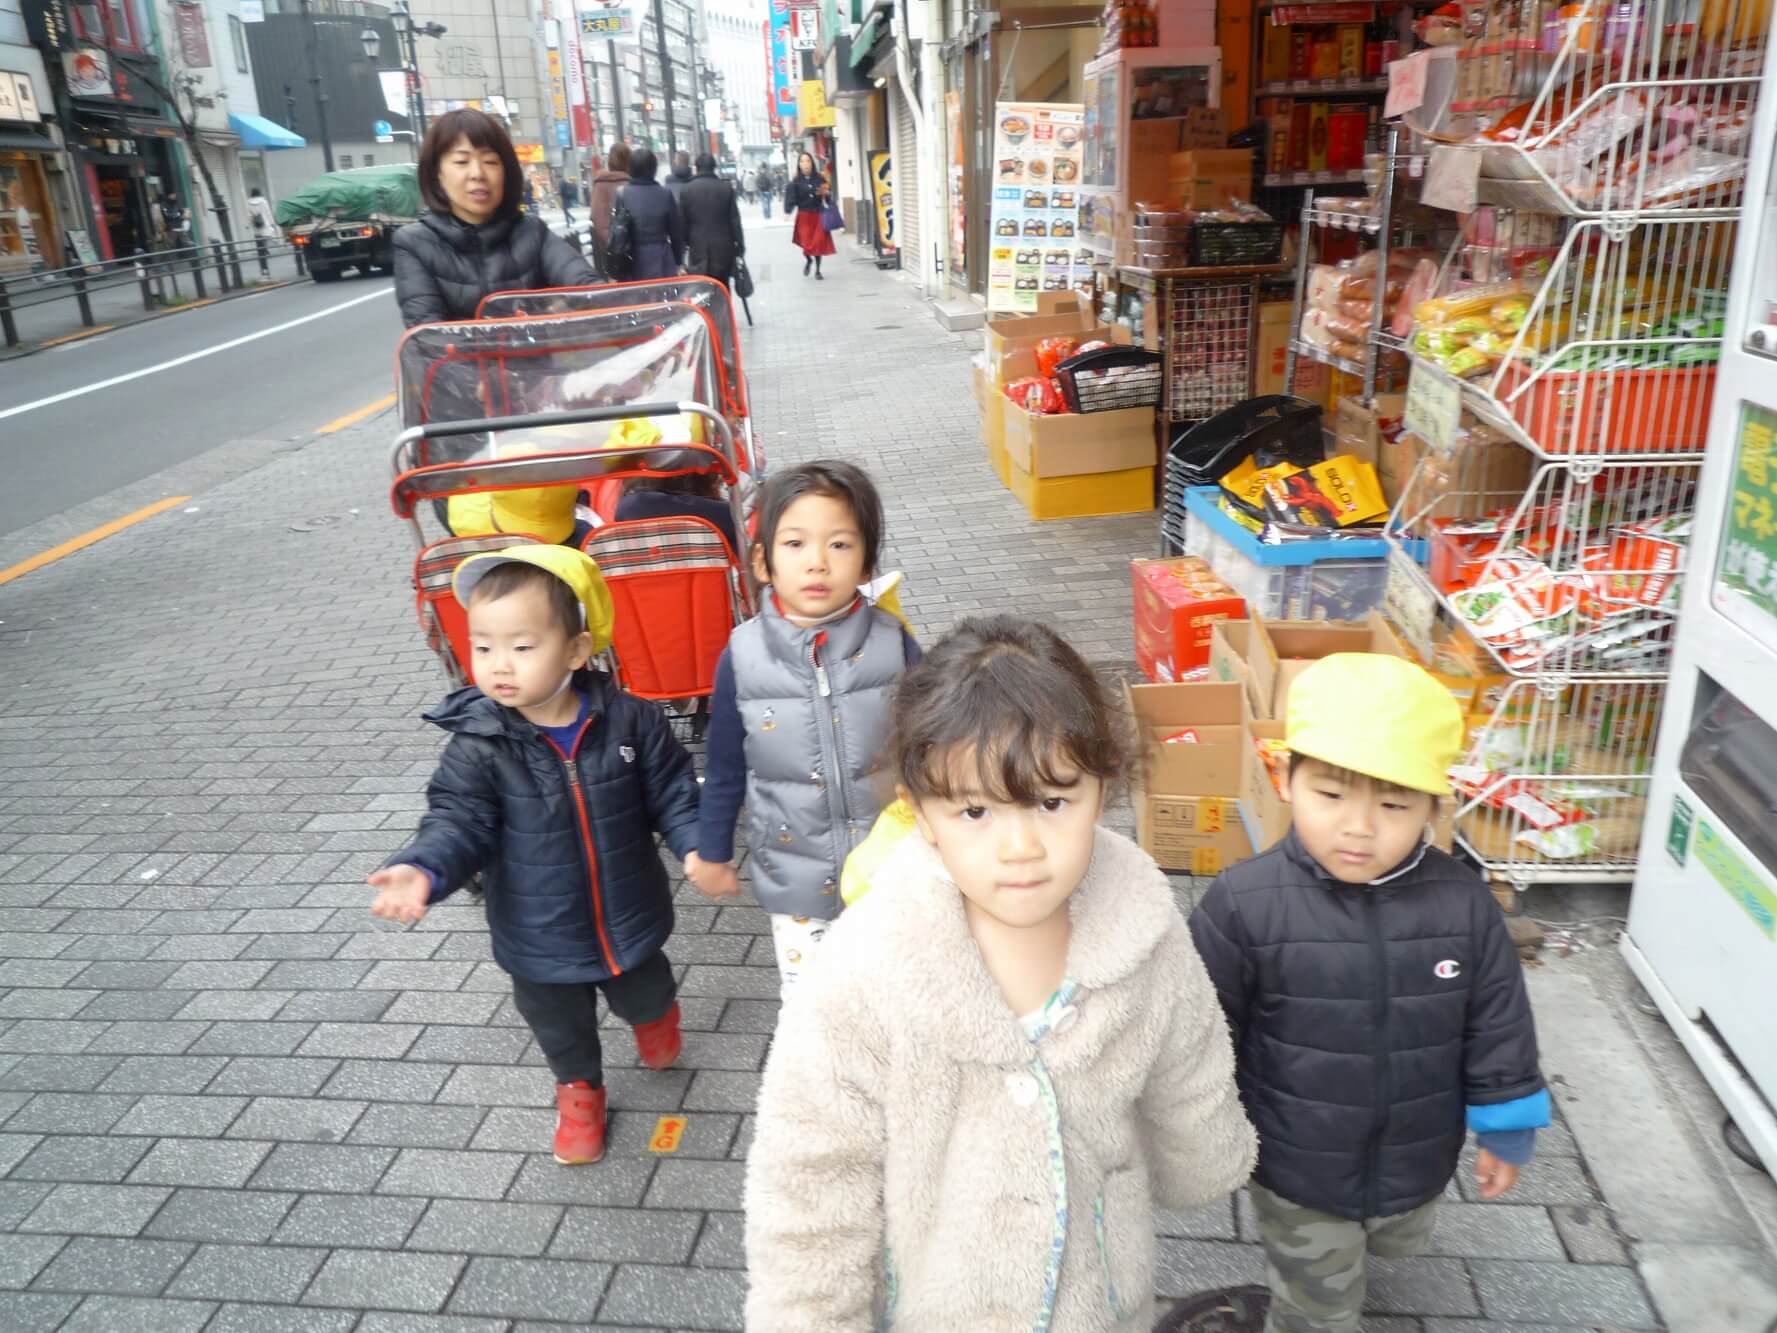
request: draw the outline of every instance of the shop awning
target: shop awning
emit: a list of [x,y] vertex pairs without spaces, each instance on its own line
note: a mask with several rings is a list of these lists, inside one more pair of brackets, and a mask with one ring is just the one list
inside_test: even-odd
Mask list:
[[887,31],[884,12],[878,8],[869,14],[853,39],[851,47],[850,68],[857,69],[871,57],[872,49],[880,36]]
[[289,149],[306,147],[306,139],[266,118],[256,115],[230,112],[229,127],[239,138],[243,147],[253,149]]
[[0,131],[0,150],[11,151],[44,152],[58,152],[58,145],[47,136],[25,132]]

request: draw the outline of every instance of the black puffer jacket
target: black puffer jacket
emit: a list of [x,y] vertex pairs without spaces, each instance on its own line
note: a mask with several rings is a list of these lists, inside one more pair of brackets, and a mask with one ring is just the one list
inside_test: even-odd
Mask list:
[[482,298],[494,292],[588,285],[598,281],[590,265],[569,242],[556,235],[535,215],[524,215],[472,226],[447,213],[429,212],[418,221],[399,228],[393,241],[396,293],[404,324],[409,327],[422,323],[472,319]]
[[386,863],[419,865],[435,876],[434,903],[481,870],[495,960],[509,973],[538,983],[594,982],[633,968],[659,950],[673,930],[670,879],[655,844],[657,831],[680,858],[697,847],[698,790],[691,759],[674,737],[660,708],[618,690],[602,673],[581,671],[574,683],[591,697],[590,717],[569,759],[527,720],[470,687],[452,693],[425,718],[453,734],[428,787],[428,810],[412,843]]
[[1356,887],[1334,881],[1290,833],[1278,846],[1221,874],[1190,918],[1191,929],[1234,1032],[1241,1097],[1261,1139],[1256,1181],[1295,1203],[1352,1220],[1401,1214],[1439,1195],[1452,1177],[1465,1136],[1466,1109],[1529,1098],[1542,1089],[1534,1024],[1518,956],[1497,905],[1476,874],[1430,846],[1383,882]]

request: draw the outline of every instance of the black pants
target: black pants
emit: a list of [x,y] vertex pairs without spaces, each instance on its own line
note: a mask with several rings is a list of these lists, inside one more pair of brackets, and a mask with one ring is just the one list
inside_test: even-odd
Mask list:
[[611,1012],[633,1027],[662,1019],[676,1000],[676,979],[663,950],[628,972],[602,982],[558,984],[532,982],[516,976],[512,977],[514,1005],[531,1028],[558,1084],[584,1080],[593,1088],[603,1087],[602,1049],[598,1034],[597,995],[601,989]]

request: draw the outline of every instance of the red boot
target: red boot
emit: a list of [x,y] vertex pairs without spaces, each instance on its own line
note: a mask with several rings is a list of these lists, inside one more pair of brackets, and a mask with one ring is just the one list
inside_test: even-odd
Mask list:
[[563,1165],[588,1164],[599,1161],[605,1153],[606,1121],[606,1090],[602,1087],[593,1089],[584,1080],[557,1086],[558,1121],[554,1138],[554,1158]]
[[680,1029],[680,1008],[675,1002],[664,1016],[651,1022],[635,1026],[634,1034],[640,1059],[649,1069],[662,1070],[669,1068],[678,1058],[682,1050],[682,1037]]

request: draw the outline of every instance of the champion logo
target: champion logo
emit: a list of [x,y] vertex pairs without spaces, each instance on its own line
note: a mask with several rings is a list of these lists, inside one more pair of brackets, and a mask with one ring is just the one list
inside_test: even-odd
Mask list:
[[635,762],[636,754],[635,750],[626,744],[619,747],[619,752],[624,762],[632,764]]
[[1461,969],[1460,963],[1452,959],[1447,959],[1437,963],[1434,969],[1434,974],[1441,979],[1453,979],[1460,975]]

